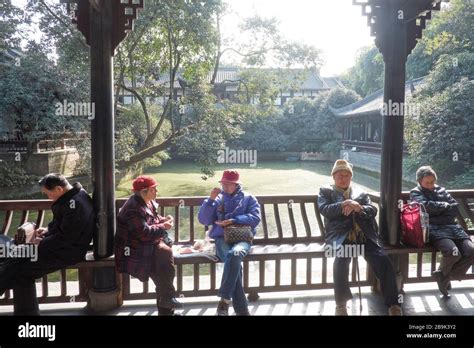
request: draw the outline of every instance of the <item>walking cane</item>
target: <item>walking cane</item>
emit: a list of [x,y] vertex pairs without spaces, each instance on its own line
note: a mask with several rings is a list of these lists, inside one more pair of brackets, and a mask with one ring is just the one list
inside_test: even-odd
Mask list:
[[359,299],[359,314],[361,317],[363,308],[362,305],[361,289],[360,282],[360,274],[358,261],[358,257],[356,255],[353,259],[354,262],[356,266],[356,272],[358,285]]

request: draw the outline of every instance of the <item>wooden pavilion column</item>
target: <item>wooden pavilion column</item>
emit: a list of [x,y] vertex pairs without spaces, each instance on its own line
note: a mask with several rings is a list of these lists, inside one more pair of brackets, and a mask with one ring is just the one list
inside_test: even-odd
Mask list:
[[[440,0],[353,0],[354,4],[362,6],[362,13],[367,16],[368,23],[371,28],[371,34],[375,36],[375,43],[383,56],[385,64],[384,95],[384,105],[393,106],[403,110],[405,99],[405,69],[407,57],[416,45],[418,39],[420,39],[427,20],[431,18],[431,11],[440,9]],[[380,210],[379,219],[381,232],[384,236],[385,242],[391,245],[398,245],[400,232],[399,213],[399,201],[401,195],[403,147],[404,114],[394,114],[395,109],[387,108],[382,115],[382,155],[381,159]]]
[[[75,3],[75,22],[79,30],[83,33],[90,48],[91,103],[95,103],[95,116],[92,120],[91,127],[91,146],[93,199],[97,224],[97,231],[94,237],[94,259],[100,259],[110,257],[113,253],[113,244],[116,227],[115,188],[114,110],[113,67],[113,57],[117,46],[126,36],[127,32],[133,30],[133,22],[137,15],[137,10],[143,8],[143,0],[62,0],[70,6]],[[117,283],[115,267],[94,268],[93,281],[93,290],[89,290],[89,307],[92,311],[101,312],[109,310],[121,305],[123,300],[120,291],[117,287]]]

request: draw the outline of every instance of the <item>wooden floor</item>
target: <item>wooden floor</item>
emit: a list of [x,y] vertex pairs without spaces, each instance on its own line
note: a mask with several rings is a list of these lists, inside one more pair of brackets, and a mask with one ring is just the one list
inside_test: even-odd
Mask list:
[[[452,283],[453,288],[449,300],[441,297],[435,283],[405,285],[404,315],[474,315],[474,280],[466,280]],[[303,315],[314,316],[334,314],[335,304],[332,290],[319,290],[319,291],[272,293],[263,293],[258,301],[249,304],[249,308],[252,315]],[[187,298],[181,299],[185,306],[179,313],[190,316],[207,315],[214,315],[217,302],[217,297],[201,297],[199,298]],[[157,315],[156,308],[153,301],[149,300],[141,301],[126,301],[122,307],[105,314],[115,316],[152,316]],[[362,287],[362,315],[387,315],[387,310],[380,296],[372,294],[369,287]],[[52,304],[46,304],[40,305],[42,315],[86,315],[85,303]],[[350,304],[350,314],[359,316],[359,301],[357,288],[352,289],[354,297]],[[12,306],[0,306],[0,316],[12,315],[13,310]],[[229,314],[233,314],[232,308]]]

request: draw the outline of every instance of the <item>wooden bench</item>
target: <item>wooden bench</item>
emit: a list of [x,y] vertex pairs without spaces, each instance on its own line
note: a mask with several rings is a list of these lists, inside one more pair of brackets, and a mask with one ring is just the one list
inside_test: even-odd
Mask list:
[[[323,247],[324,233],[324,225],[317,206],[317,195],[292,195],[278,196],[256,196],[261,205],[262,217],[251,252],[245,259],[243,270],[244,287],[251,301],[257,299],[259,293],[266,292],[329,289],[333,288],[331,267],[328,263]],[[179,296],[187,297],[216,295],[219,287],[217,264],[204,256],[177,257],[175,261],[177,269],[176,288]],[[206,228],[197,221],[197,213],[201,204],[205,197],[158,198],[162,215],[172,214],[175,218],[174,239],[177,244],[187,245],[204,238]],[[86,301],[88,289],[92,288],[92,279],[93,269],[97,267],[115,267],[113,257],[103,260],[87,260],[68,268],[78,270],[79,291],[73,295],[67,291],[67,270],[60,270],[60,295],[49,295],[47,275],[42,280],[42,293],[39,299],[40,303],[47,303],[77,301]],[[388,253],[400,256],[400,269],[404,283],[434,282],[431,274],[436,266],[436,250],[430,246],[422,249],[386,246]],[[9,230],[12,221],[13,211],[21,211],[20,223],[28,221],[29,211],[37,211],[34,218],[39,226],[43,224],[44,212],[50,208],[50,203],[47,199],[37,201],[0,201],[0,213],[5,210],[4,217],[3,233]],[[139,281],[124,273],[117,278],[122,291],[123,300],[153,299],[155,295],[153,283],[151,289],[148,282],[142,283],[142,288],[137,293],[132,283]],[[461,204],[461,213],[472,220],[474,205],[474,189],[473,190],[450,191]],[[350,280],[350,286],[368,286],[374,283],[372,274],[368,268],[361,276],[361,281],[357,283],[355,269],[353,264]],[[409,255],[417,255],[415,276],[409,269]],[[431,254],[430,270],[423,269],[423,255]],[[0,305],[11,303],[11,298],[7,297],[0,300]],[[117,199],[117,211],[124,203],[126,199]],[[468,273],[465,279],[474,279],[474,274]],[[374,202],[378,203],[378,195],[371,195]],[[405,200],[409,194],[404,192],[402,196]],[[474,234],[472,228],[469,233]]]

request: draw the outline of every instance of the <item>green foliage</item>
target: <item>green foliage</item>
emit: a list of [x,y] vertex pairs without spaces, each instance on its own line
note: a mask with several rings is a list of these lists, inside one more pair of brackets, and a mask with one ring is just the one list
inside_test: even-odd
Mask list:
[[[459,160],[467,157],[474,147],[474,126],[471,119],[474,108],[472,102],[474,98],[474,53],[463,53],[454,55],[446,55],[442,56],[435,67],[426,80],[426,84],[414,97],[410,103],[419,106],[420,115],[411,115],[406,118],[405,136],[414,165],[431,164],[437,172],[442,180],[448,180],[465,171],[464,164]],[[453,61],[457,62],[454,66]]]
[[451,0],[449,4],[443,7],[439,13],[435,12],[432,20],[428,21],[427,29],[423,31],[423,36],[409,57],[407,63],[407,74],[408,78],[414,78],[427,75],[441,56],[445,54],[455,54],[463,52],[473,52],[474,48],[474,25],[472,19],[472,14],[474,11],[474,3],[471,1],[459,0]]
[[360,49],[354,66],[347,73],[344,78],[346,79],[349,84],[350,88],[363,97],[364,97],[382,88],[383,86],[384,63],[383,58],[377,47],[373,46]]
[[0,66],[0,94],[2,102],[0,104],[0,113],[9,131],[16,129],[21,130],[27,139],[33,140],[42,139],[54,139],[55,133],[67,131],[76,132],[83,130],[88,124],[87,117],[56,116],[56,104],[64,101],[73,102],[81,99],[81,93],[76,90],[69,76],[55,66],[48,58],[40,45],[30,43],[21,62],[20,66]]
[[0,161],[0,187],[11,187],[32,184],[36,182],[39,178],[36,176],[27,174],[24,168],[20,162],[14,162]]
[[450,188],[451,189],[461,189],[470,188],[474,187],[474,165],[470,165],[467,170],[463,173],[457,176],[453,179],[448,182],[446,186]]
[[236,148],[255,149],[259,151],[334,151],[335,144],[334,140],[335,136],[334,131],[336,121],[330,107],[337,108],[353,103],[360,98],[355,92],[345,89],[335,89],[328,92],[324,92],[318,95],[314,99],[306,98],[293,98],[286,104],[282,114],[277,111],[255,113],[242,127],[244,134],[230,143]]

